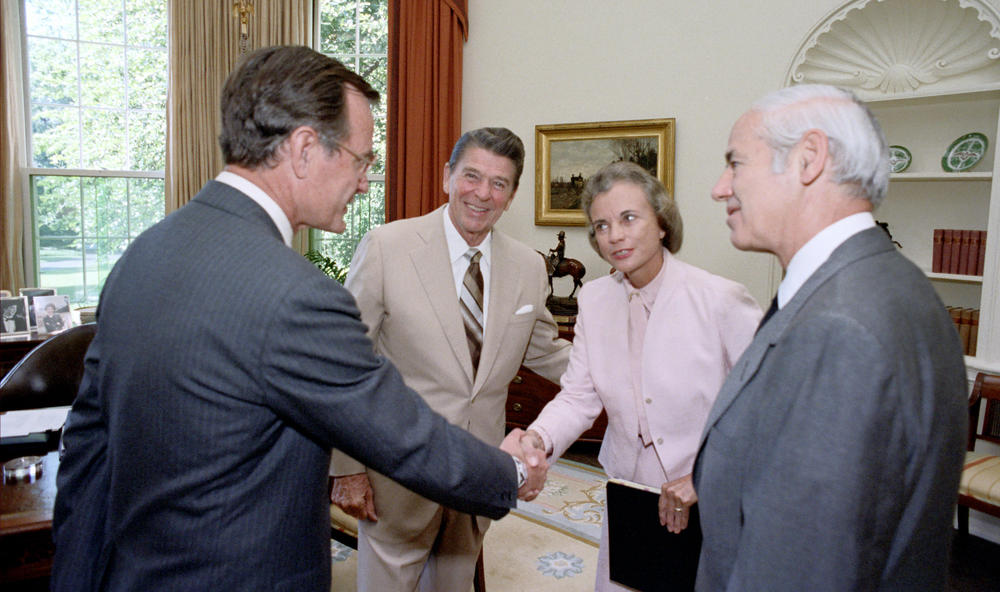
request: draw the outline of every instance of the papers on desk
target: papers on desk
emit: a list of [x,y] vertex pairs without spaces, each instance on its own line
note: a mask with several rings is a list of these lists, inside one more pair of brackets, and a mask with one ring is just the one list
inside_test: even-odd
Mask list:
[[70,406],[40,409],[13,411],[0,414],[0,434],[6,437],[26,435],[32,433],[61,429],[66,419]]
[[697,504],[691,507],[687,529],[677,534],[672,533],[659,523],[658,505],[660,493],[658,489],[637,483],[612,478],[607,481],[606,499],[610,574],[611,580],[644,592],[653,591],[693,591],[702,539]]

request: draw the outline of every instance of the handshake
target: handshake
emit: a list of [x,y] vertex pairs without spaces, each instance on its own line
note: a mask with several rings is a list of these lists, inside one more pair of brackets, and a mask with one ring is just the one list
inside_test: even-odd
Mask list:
[[544,444],[540,436],[534,431],[526,432],[516,427],[505,438],[500,446],[501,450],[522,461],[526,469],[526,478],[518,491],[518,498],[527,501],[534,499],[541,491],[545,482],[549,465],[546,459],[547,455]]
[[[518,490],[518,498],[528,502],[538,496],[544,485],[549,467],[541,437],[535,431],[525,432],[520,429],[513,429],[500,445],[501,450],[523,461],[526,471],[525,483]],[[378,520],[374,502],[374,493],[366,472],[334,478],[331,493],[331,501],[351,516],[360,519],[374,521]]]

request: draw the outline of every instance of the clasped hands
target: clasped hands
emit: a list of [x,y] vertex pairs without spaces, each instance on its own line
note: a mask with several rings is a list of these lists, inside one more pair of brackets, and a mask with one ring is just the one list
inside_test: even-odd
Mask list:
[[[513,429],[500,445],[501,450],[520,459],[524,463],[527,470],[527,479],[518,491],[518,498],[529,502],[541,492],[547,476],[548,464],[541,438],[533,433],[526,434],[522,429]],[[365,472],[335,477],[331,491],[331,501],[349,515],[361,520],[378,521],[374,502],[374,496],[371,484]]]
[[549,465],[546,458],[546,453],[541,438],[533,431],[526,432],[516,427],[505,438],[499,447],[505,452],[522,460],[526,467],[527,473],[525,482],[518,491],[518,498],[527,501],[533,500],[541,492],[546,480]]

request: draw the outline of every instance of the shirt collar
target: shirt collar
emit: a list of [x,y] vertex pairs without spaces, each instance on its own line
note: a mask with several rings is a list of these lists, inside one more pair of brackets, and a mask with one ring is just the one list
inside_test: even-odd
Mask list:
[[483,241],[483,242],[474,247],[470,246],[459,233],[448,214],[448,209],[449,205],[446,204],[442,210],[443,215],[445,236],[449,252],[449,259],[453,264],[463,257],[470,248],[476,248],[482,252],[482,256],[480,262],[481,267],[484,265],[489,266],[490,261],[492,237],[492,229]]
[[859,232],[875,226],[875,222],[871,212],[860,212],[846,217],[828,226],[814,236],[794,254],[786,270],[785,276],[778,289],[777,298],[779,309],[789,302],[801,287],[830,256],[835,249]]
[[630,295],[634,292],[638,292],[641,299],[648,311],[652,309],[656,299],[664,280],[665,270],[669,263],[672,256],[666,248],[662,248],[663,260],[661,267],[656,276],[647,284],[641,288],[636,289],[626,277],[622,273],[622,280],[626,288],[626,292]]
[[229,171],[221,171],[214,180],[239,190],[263,208],[278,228],[284,243],[291,248],[293,232],[290,222],[284,212],[270,196],[254,183],[244,177]]

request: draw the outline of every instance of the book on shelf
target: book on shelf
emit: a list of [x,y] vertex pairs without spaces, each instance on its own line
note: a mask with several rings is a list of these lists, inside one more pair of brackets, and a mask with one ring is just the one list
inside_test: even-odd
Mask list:
[[977,275],[980,237],[983,231],[974,230],[969,231],[970,235],[969,245],[965,269],[965,273],[969,275]]
[[609,571],[611,580],[637,590],[693,590],[702,540],[697,503],[690,508],[688,526],[680,533],[672,533],[659,523],[659,489],[624,480],[612,478],[607,481],[606,498],[608,533]]
[[968,264],[971,243],[971,231],[967,229],[960,230],[959,247],[959,258],[957,268],[957,273],[963,275],[969,275]]
[[961,230],[952,229],[952,245],[950,251],[950,258],[947,266],[947,273],[953,274],[957,274],[959,269],[959,263],[961,256],[961,240],[962,234]]
[[975,356],[977,349],[978,329],[980,309],[972,309],[970,320],[970,332],[969,345],[966,351],[966,355]]
[[943,229],[942,232],[941,264],[940,273],[950,273],[950,268],[951,254],[953,246],[953,229]]
[[983,269],[986,265],[986,230],[979,230],[979,257],[976,261],[977,264],[976,269],[976,275],[983,275]]
[[933,229],[931,271],[935,273],[962,275],[982,275],[985,261],[985,249],[986,231],[966,229]]
[[979,309],[953,306],[947,306],[946,308],[949,313],[957,331],[965,355],[972,356],[976,356],[978,333],[979,313]]
[[971,331],[971,318],[972,308],[961,308],[959,331],[960,338],[963,348],[963,353],[967,355],[969,351]]
[[944,229],[933,229],[932,269],[932,272],[937,273],[942,273],[942,247],[944,235]]

